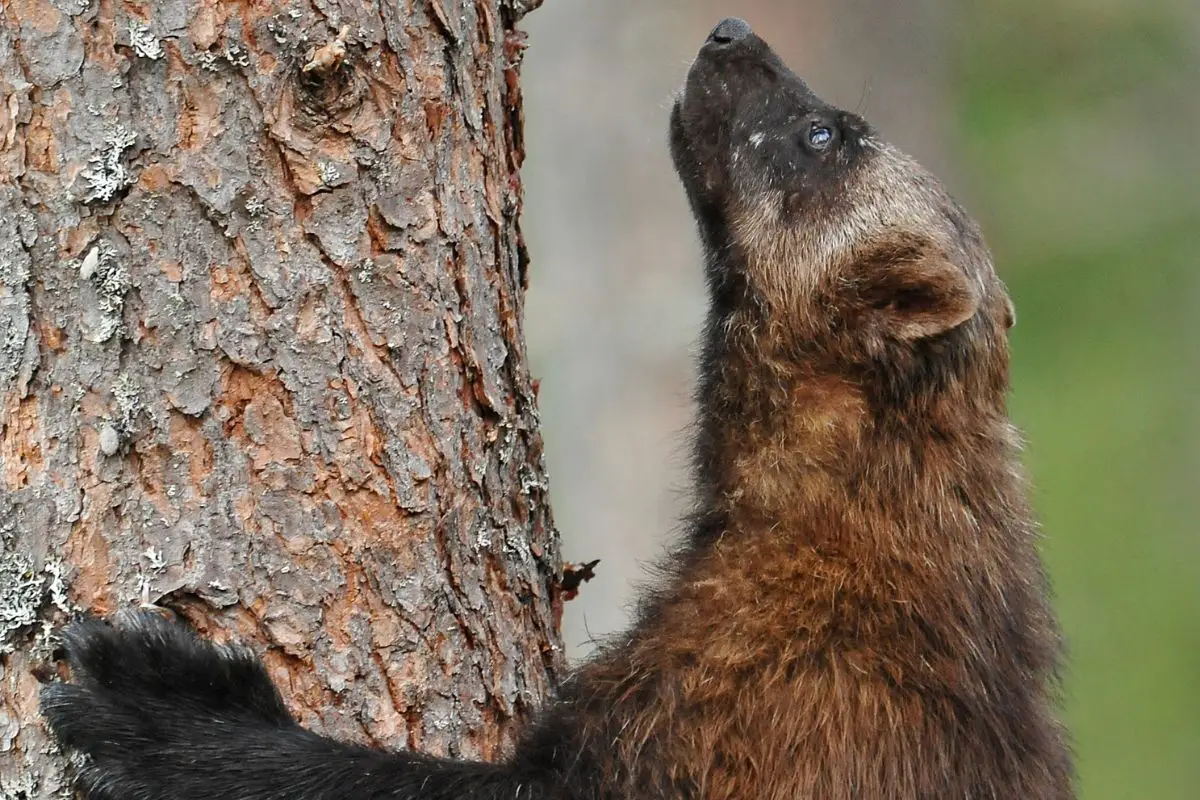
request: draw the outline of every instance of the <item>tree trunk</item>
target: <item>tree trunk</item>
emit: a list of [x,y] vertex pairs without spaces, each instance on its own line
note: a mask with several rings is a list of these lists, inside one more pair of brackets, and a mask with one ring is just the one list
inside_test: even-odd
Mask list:
[[107,614],[145,601],[174,609],[211,637],[252,642],[303,723],[335,736],[452,755],[494,757],[510,742],[516,721],[547,694],[560,669],[557,538],[546,503],[542,448],[522,332],[524,253],[519,230],[521,137],[518,18],[537,0],[230,3],[217,0],[12,0],[0,6],[0,559],[0,798],[66,797],[63,760],[52,752],[37,717],[38,678],[53,649],[52,626],[81,610]]

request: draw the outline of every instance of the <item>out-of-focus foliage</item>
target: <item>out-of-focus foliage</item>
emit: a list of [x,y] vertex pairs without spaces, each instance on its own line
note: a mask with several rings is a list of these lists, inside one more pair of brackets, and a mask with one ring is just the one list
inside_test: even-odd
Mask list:
[[977,0],[955,14],[962,26],[949,30],[952,104],[959,122],[959,166],[1016,302],[1013,414],[1029,435],[1028,456],[1046,537],[1045,550],[1070,648],[1065,700],[1079,758],[1082,799],[1200,798],[1200,505],[1196,501],[1200,406],[1197,401],[1200,277],[1200,5],[1129,0],[989,3]]

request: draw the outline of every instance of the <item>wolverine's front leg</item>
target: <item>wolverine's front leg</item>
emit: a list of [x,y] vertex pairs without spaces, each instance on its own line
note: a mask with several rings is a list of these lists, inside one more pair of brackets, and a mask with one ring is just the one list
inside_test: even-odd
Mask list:
[[450,761],[414,753],[391,753],[334,741],[301,728],[291,717],[260,662],[248,650],[215,645],[194,636],[187,628],[151,611],[123,616],[116,625],[89,618],[68,627],[63,634],[65,656],[71,668],[71,681],[47,686],[42,693],[41,712],[61,745],[84,756],[78,777],[89,798],[111,800],[339,800],[514,797],[518,789],[525,798],[549,797],[548,780],[506,764]]

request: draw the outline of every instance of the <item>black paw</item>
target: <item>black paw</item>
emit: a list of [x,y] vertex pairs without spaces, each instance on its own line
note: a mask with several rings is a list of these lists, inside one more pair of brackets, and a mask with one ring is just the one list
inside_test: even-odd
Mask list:
[[92,798],[159,797],[150,783],[174,764],[193,763],[249,731],[290,728],[295,725],[259,661],[247,650],[218,646],[198,638],[186,628],[153,611],[120,615],[114,625],[90,618],[68,626],[62,633],[65,657],[71,668],[71,682],[48,685],[41,694],[41,712],[54,736],[64,747],[87,755],[81,777]]

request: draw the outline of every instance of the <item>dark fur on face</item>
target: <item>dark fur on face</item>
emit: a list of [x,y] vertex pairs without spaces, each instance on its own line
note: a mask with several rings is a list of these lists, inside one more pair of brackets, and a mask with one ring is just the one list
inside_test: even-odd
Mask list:
[[[843,368],[873,360],[884,339],[914,340],[951,330],[983,310],[981,322],[1004,328],[1011,323],[1011,308],[976,225],[929,173],[887,143],[862,118],[824,103],[755,35],[730,43],[709,42],[700,52],[671,116],[671,150],[707,246],[716,313],[743,318],[756,315],[788,329],[795,347],[825,351]],[[822,130],[827,138],[817,147],[812,132]]]
[[820,101],[742,22],[725,21],[700,52],[671,117],[672,152],[705,243],[712,298],[700,372],[694,515],[688,536],[628,633],[611,641],[575,673],[508,762],[486,766],[352,748],[305,733],[289,719],[260,665],[240,652],[219,650],[146,617],[116,628],[86,622],[65,636],[77,680],[47,689],[42,708],[60,741],[92,756],[83,777],[93,797],[348,800],[352,797],[775,800],[1065,800],[1072,796],[1070,759],[1052,702],[1059,646],[1017,458],[1020,442],[1004,411],[1011,307],[975,225],[929,174],[883,141],[863,120]]

